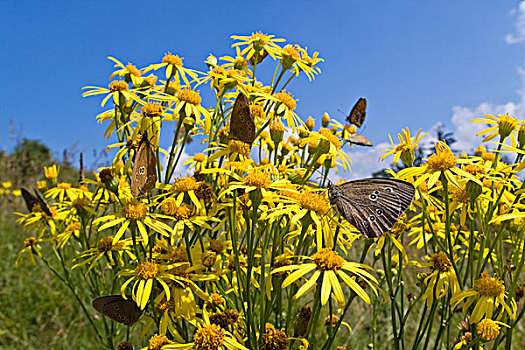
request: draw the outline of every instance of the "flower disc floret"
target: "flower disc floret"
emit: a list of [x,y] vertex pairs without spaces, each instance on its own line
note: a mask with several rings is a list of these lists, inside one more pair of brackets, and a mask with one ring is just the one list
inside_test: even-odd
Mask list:
[[476,328],[478,336],[484,340],[485,341],[489,341],[493,340],[497,338],[500,332],[500,327],[493,320],[489,319],[483,319],[477,324]]
[[156,334],[151,337],[149,341],[148,350],[159,350],[165,345],[172,343],[165,335],[160,335]]
[[263,172],[259,170],[256,170],[249,174],[248,174],[244,180],[244,184],[248,186],[252,186],[256,187],[260,189],[263,188],[267,188],[272,182],[266,173]]
[[321,128],[319,131],[319,133],[323,136],[332,144],[337,148],[341,148],[342,142],[341,144],[341,140],[336,137],[329,129],[325,128]]
[[457,163],[457,159],[452,152],[446,145],[440,143],[436,145],[436,153],[431,155],[428,159],[427,162],[428,169],[432,172],[443,171],[454,167]]
[[163,63],[165,63],[180,67],[181,65],[182,67],[183,63],[182,58],[177,55],[174,55],[169,52],[167,53],[166,53],[162,60]]
[[250,146],[241,141],[235,140],[230,140],[228,143],[228,147],[232,153],[238,153],[244,156],[244,157],[248,157],[250,153]]
[[447,272],[451,271],[453,266],[452,265],[449,259],[446,254],[447,253],[441,252],[439,252],[432,255],[430,259],[432,263],[432,268],[433,270],[437,270],[440,272]]
[[517,128],[518,124],[517,118],[515,117],[511,117],[511,116],[507,114],[508,115],[499,115],[498,125],[499,127],[499,133],[502,138],[508,137],[511,133],[513,131]]
[[296,100],[288,93],[284,92],[280,92],[275,94],[275,98],[277,99],[285,105],[290,110],[294,110],[296,107]]
[[137,201],[133,201],[126,203],[123,208],[125,216],[127,219],[138,220],[143,220],[146,216],[148,212],[146,205],[144,203]]
[[220,346],[223,345],[225,338],[225,331],[220,327],[216,325],[212,324],[213,325],[208,325],[200,329],[195,333],[193,338],[194,342],[194,350],[214,350],[219,349]]
[[146,280],[155,278],[159,273],[160,271],[160,265],[157,264],[152,262],[147,261],[141,263],[136,267],[135,272],[135,276],[139,279],[141,279]]
[[196,190],[198,186],[197,183],[196,179],[193,177],[184,177],[186,178],[181,178],[176,181],[173,185],[171,189],[176,192],[187,192]]
[[260,345],[259,350],[284,350],[288,348],[288,339],[284,330],[278,330],[272,325],[267,323],[265,328],[265,332],[262,336],[260,341]]
[[330,209],[325,198],[323,195],[317,194],[309,191],[305,191],[299,195],[298,199],[301,206],[305,209],[310,210],[322,215],[326,213]]
[[109,236],[101,239],[97,242],[97,250],[102,253],[103,252],[111,251],[111,250],[113,246],[113,236]]
[[476,280],[473,288],[481,294],[482,296],[491,297],[493,298],[501,295],[505,293],[505,289],[504,282],[497,277],[489,277],[486,273],[482,273],[482,277]]
[[109,89],[111,93],[119,91],[128,91],[129,89],[129,88],[128,84],[124,81],[111,81],[109,85]]
[[326,271],[329,270],[336,271],[340,269],[345,261],[342,257],[339,256],[337,252],[327,248],[323,248],[312,256],[314,262],[320,270]]
[[166,198],[161,204],[161,211],[164,215],[168,215],[173,216],[177,212],[178,206],[175,199],[173,198]]
[[199,106],[202,100],[201,96],[200,96],[199,92],[191,90],[192,89],[181,89],[179,93],[178,97],[180,101],[188,102],[189,103],[195,106]]
[[157,117],[161,116],[162,112],[162,106],[158,103],[148,103],[142,107],[142,112],[144,116],[149,117]]

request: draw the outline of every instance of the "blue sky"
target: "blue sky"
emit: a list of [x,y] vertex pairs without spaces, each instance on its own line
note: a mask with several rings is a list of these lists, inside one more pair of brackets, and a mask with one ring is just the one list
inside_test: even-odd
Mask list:
[[89,85],[106,86],[114,64],[105,58],[112,55],[124,63],[131,62],[140,67],[160,61],[167,50],[183,57],[185,65],[200,70],[205,70],[204,60],[210,52],[217,56],[232,54],[232,34],[248,35],[259,30],[319,52],[325,62],[321,65],[322,73],[312,84],[305,78],[297,79],[288,89],[299,99],[297,112],[305,119],[310,115],[319,120],[325,111],[342,121],[345,117],[336,110],[349,111],[359,96],[368,99],[368,114],[363,134],[377,145],[371,150],[359,149],[350,153],[354,161],[352,177],[361,177],[378,167],[377,158],[388,139],[388,133],[395,135],[404,127],[431,131],[439,121],[456,134],[463,148],[473,147],[475,128],[467,123],[475,116],[508,112],[523,119],[525,88],[520,70],[524,67],[525,6],[517,1],[437,2],[413,1],[394,2],[348,1],[263,1],[255,2],[237,1],[221,2],[201,1],[185,2],[163,1],[60,2],[2,1],[0,5],[0,77],[0,149],[11,151],[19,136],[40,140],[51,148],[58,159],[64,150],[83,151],[89,164],[94,149],[103,150],[108,142],[101,137],[107,125],[96,124],[95,117],[101,111],[99,98],[81,98],[81,87]]

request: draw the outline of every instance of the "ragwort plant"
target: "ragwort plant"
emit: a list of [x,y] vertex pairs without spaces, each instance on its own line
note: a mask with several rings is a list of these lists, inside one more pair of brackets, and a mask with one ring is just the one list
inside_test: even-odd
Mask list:
[[[307,49],[259,32],[248,36],[233,36],[235,56],[207,57],[207,72],[186,68],[181,57],[167,52],[161,62],[139,69],[110,57],[116,68],[108,88],[88,86],[83,96],[103,96],[102,107],[110,106],[95,119],[108,124],[104,135],[119,140],[107,148],[117,150],[111,165],[77,184],[58,182],[59,167],[45,168],[46,181],[38,184],[51,203],[52,217],[35,208],[30,214],[20,214],[19,221],[32,233],[16,261],[44,262],[59,280],[66,284],[85,313],[100,348],[151,349],[327,349],[352,345],[352,326],[357,316],[349,311],[352,304],[369,315],[369,332],[363,336],[370,347],[458,349],[513,346],[513,333],[524,312],[516,306],[524,290],[520,278],[525,260],[523,239],[525,208],[521,198],[524,186],[518,174],[524,166],[525,127],[508,115],[474,120],[494,125],[485,141],[500,136],[493,152],[481,147],[474,156],[455,156],[445,143],[436,143],[436,151],[420,166],[414,167],[414,150],[425,134],[410,135],[408,128],[382,157],[394,156],[394,162],[402,161],[407,168],[389,175],[415,184],[417,195],[409,211],[382,238],[366,239],[330,206],[325,189],[330,169],[349,171],[352,161],[345,150],[352,147],[346,138],[357,131],[355,126],[343,125],[325,114],[318,129],[312,117],[304,121],[296,112],[297,100],[285,89],[293,79],[303,74],[311,81],[320,73],[318,53],[308,54]],[[156,152],[158,181],[155,189],[144,198],[133,198],[129,183],[138,143],[146,132]],[[132,299],[144,314],[131,329],[96,314],[89,302],[97,297],[117,294]],[[251,146],[231,137],[228,131],[233,102],[240,91],[248,97],[258,133]],[[175,168],[180,167],[190,140],[201,141],[202,148],[183,163],[189,168],[187,176],[175,177]],[[275,64],[273,77],[258,77],[259,66]],[[199,91],[209,86],[214,95],[213,101],[203,101]],[[174,135],[171,144],[160,145],[160,134]],[[516,155],[513,163],[504,163],[503,154]],[[59,259],[61,270],[54,269],[48,260]],[[316,171],[323,174],[317,183],[310,180]],[[82,286],[73,285],[73,274],[82,280]],[[42,254],[44,244],[50,247],[51,255]]]

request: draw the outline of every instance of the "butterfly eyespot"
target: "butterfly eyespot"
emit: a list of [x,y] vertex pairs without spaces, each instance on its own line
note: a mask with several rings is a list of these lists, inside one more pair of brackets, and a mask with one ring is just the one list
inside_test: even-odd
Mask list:
[[369,195],[369,199],[373,201],[377,200],[377,195],[373,193]]
[[383,213],[383,210],[378,208],[377,210],[376,208],[376,214],[379,215],[383,215],[384,211]]
[[372,194],[378,195],[381,193],[377,190],[376,190],[372,192],[374,193]]
[[146,171],[145,167],[141,166],[139,169],[139,174],[145,174],[145,169]]
[[387,187],[383,189],[387,192],[393,192],[393,189],[391,187]]
[[376,218],[374,215],[370,215],[369,218],[370,221],[373,222],[377,219]]

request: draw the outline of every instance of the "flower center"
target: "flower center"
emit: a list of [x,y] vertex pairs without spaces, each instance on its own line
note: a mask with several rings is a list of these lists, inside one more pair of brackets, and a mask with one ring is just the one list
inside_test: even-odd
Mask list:
[[165,54],[162,61],[163,63],[167,63],[172,65],[180,67],[183,65],[182,58],[181,59],[178,55],[174,55],[169,52]]
[[497,338],[499,334],[500,328],[495,322],[489,319],[484,319],[478,323],[476,327],[478,335],[485,341],[489,341],[493,340]]
[[146,105],[142,107],[142,114],[146,117],[160,117],[162,113],[162,108],[160,104],[158,103],[147,103]]
[[449,259],[445,253],[443,252],[437,252],[439,253],[432,254],[431,259],[433,266],[432,264],[432,268],[433,270],[437,270],[440,272],[447,272],[451,270],[452,269],[452,265]]
[[324,196],[319,194],[308,191],[305,191],[299,195],[299,202],[301,206],[305,209],[316,212],[317,213],[323,215],[329,210],[329,207]]
[[133,201],[126,204],[125,205],[123,209],[124,209],[125,217],[129,219],[136,220],[141,220],[145,218],[147,213],[148,212],[145,204],[141,202],[135,201]]
[[199,350],[217,350],[224,342],[225,335],[225,331],[220,327],[216,325],[212,324],[204,327],[199,330],[195,333],[193,338],[194,342],[194,349]]
[[288,339],[284,330],[278,330],[272,325],[267,323],[265,329],[265,333],[261,336],[260,347],[259,349],[264,350],[283,350],[287,349]]
[[119,91],[128,91],[129,89],[128,84],[124,81],[112,81],[109,85],[109,89],[111,93]]
[[27,247],[33,246],[36,245],[37,241],[35,237],[30,237],[24,240],[24,246]]
[[172,198],[168,198],[162,202],[161,205],[161,210],[164,215],[168,215],[173,216],[176,212],[178,207],[176,203],[176,200]]
[[436,153],[430,156],[427,161],[427,165],[430,171],[434,172],[447,170],[453,167],[457,164],[457,159],[449,148],[444,143],[440,142],[441,143],[436,144]]
[[171,189],[172,191],[177,192],[186,192],[193,191],[198,188],[197,183],[197,182],[194,177],[190,176],[190,177],[181,178],[176,181],[173,185]]
[[231,152],[234,153],[238,153],[242,155],[247,158],[249,156],[250,150],[250,146],[241,141],[235,140],[230,140],[228,143],[228,147]]
[[507,114],[508,115],[499,115],[498,123],[499,127],[499,133],[502,138],[504,138],[510,135],[510,133],[516,129],[518,125],[517,118],[515,117],[511,117],[511,116]]
[[165,336],[156,334],[151,337],[149,341],[148,350],[160,350],[163,346],[171,343],[171,341]]
[[126,67],[126,70],[132,75],[137,76],[135,77],[139,77],[141,76],[141,72],[133,64],[129,63],[128,63]]
[[341,146],[341,142],[329,129],[325,128],[321,128],[319,131],[320,134],[324,136],[327,140],[337,148],[340,148]]
[[57,186],[57,188],[62,189],[69,189],[71,188],[71,184],[69,183],[58,183]]
[[137,266],[135,270],[135,274],[138,279],[144,279],[142,280],[152,279],[156,277],[160,271],[160,267],[158,264],[151,262],[147,261],[141,263]]
[[331,270],[337,272],[343,265],[344,259],[339,256],[337,252],[327,248],[323,248],[318,252],[313,255],[313,259],[318,268],[324,271]]
[[455,199],[460,203],[467,203],[470,199],[469,195],[467,193],[466,189],[462,188],[458,188],[453,191],[452,196]]
[[275,98],[282,102],[289,110],[294,110],[296,107],[296,101],[298,101],[293,98],[293,96],[288,93],[284,90],[281,92],[274,94]]
[[101,239],[97,242],[97,250],[100,252],[104,252],[111,251],[111,250],[113,246],[112,242],[113,240],[113,236],[109,236]]
[[248,186],[252,186],[256,187],[260,189],[263,188],[267,188],[272,182],[268,176],[268,175],[259,170],[256,170],[246,176],[244,180],[244,184]]
[[489,277],[486,273],[482,273],[482,277],[476,280],[474,284],[474,289],[478,292],[483,296],[489,297],[493,298],[502,295],[505,291],[504,282],[496,277]]
[[181,89],[179,93],[179,100],[185,102],[189,103],[195,106],[199,106],[202,100],[198,92],[194,91],[190,89]]

